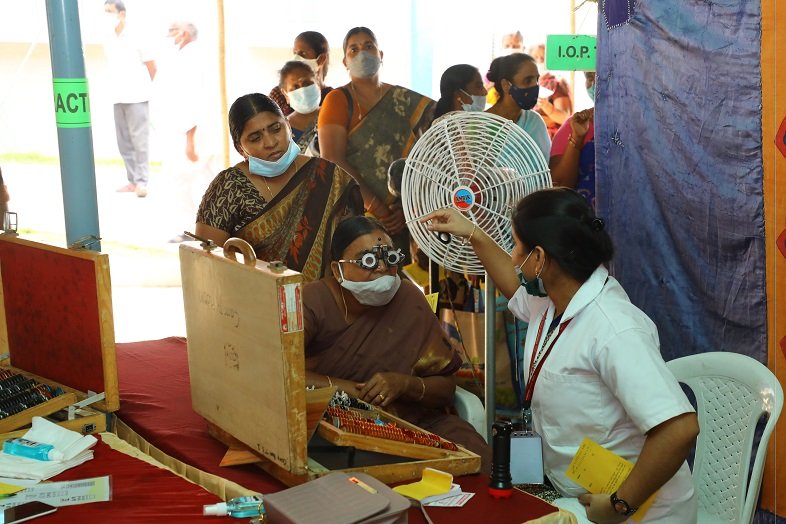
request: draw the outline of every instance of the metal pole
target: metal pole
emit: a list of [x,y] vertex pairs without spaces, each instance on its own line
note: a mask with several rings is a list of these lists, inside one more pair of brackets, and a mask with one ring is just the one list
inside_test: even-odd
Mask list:
[[484,296],[485,306],[485,401],[486,429],[486,441],[490,442],[492,431],[492,424],[494,423],[496,415],[495,391],[496,363],[495,338],[496,328],[495,324],[496,312],[496,300],[495,285],[486,272],[485,279],[485,292]]
[[[61,180],[66,228],[66,238],[69,246],[86,235],[100,238],[98,216],[95,171],[89,100],[83,54],[77,0],[46,0],[46,7],[53,81],[54,100],[61,173]],[[100,251],[100,242],[89,244],[88,249]]]
[[227,89],[226,72],[226,48],[225,25],[225,8],[223,0],[217,0],[218,49],[219,84],[222,127],[222,134],[223,166],[230,166],[230,161],[229,126],[227,117],[228,111]]

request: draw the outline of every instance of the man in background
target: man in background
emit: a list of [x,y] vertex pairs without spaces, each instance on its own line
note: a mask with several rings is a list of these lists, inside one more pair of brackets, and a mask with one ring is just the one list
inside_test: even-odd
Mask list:
[[123,0],[105,0],[104,7],[108,24],[113,30],[106,43],[105,50],[109,62],[110,87],[114,103],[114,115],[117,143],[126,168],[128,183],[117,190],[119,192],[135,192],[138,198],[146,197],[149,174],[149,103],[153,80],[156,74],[156,65],[151,53],[143,46],[137,35],[127,30],[126,23],[126,8]]
[[[163,55],[153,103],[154,123],[163,145],[162,188],[170,205],[167,219],[174,222],[171,227],[176,231],[193,230],[198,203],[213,173],[210,167],[212,156],[206,135],[205,109],[208,99],[205,88],[206,80],[203,74],[206,60],[198,41],[198,28],[190,21],[177,21],[170,24],[167,36],[172,47]],[[188,239],[181,233],[169,239],[169,242],[181,242]]]

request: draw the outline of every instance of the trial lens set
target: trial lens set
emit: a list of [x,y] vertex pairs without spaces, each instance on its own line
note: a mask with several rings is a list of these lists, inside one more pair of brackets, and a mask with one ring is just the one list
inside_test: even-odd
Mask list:
[[8,417],[30,408],[36,405],[44,403],[51,399],[64,393],[61,388],[53,388],[46,384],[39,383],[33,379],[6,369],[0,369],[0,419]]

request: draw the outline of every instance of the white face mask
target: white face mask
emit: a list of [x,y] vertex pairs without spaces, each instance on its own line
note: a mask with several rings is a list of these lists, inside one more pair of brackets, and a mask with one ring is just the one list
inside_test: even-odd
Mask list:
[[315,111],[319,108],[321,99],[321,93],[319,88],[315,83],[286,93],[289,99],[289,103],[293,110],[301,114],[309,114]]
[[394,275],[386,275],[370,281],[359,282],[346,280],[343,275],[343,271],[339,262],[339,271],[341,275],[341,280],[340,285],[352,293],[355,298],[359,303],[370,306],[382,306],[387,304],[393,299],[401,284],[401,280],[398,274]]
[[292,60],[307,63],[315,72],[317,71],[319,67],[318,60],[316,59],[308,59],[301,56],[297,54],[295,54]]
[[472,104],[462,104],[463,110],[468,112],[475,111],[475,112],[484,111],[486,104],[486,95],[471,95],[462,89],[460,91],[472,99]]
[[359,78],[371,78],[379,71],[381,64],[381,60],[377,55],[364,51],[360,51],[349,63],[348,65],[351,76]]

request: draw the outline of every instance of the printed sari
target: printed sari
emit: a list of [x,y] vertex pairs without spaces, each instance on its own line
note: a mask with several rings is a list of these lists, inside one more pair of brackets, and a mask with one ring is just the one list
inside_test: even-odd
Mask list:
[[317,138],[317,130],[316,119],[303,130],[298,130],[292,129],[293,133],[293,138],[298,145],[302,154],[315,157],[320,156],[319,154]]
[[[347,134],[346,160],[358,171],[359,175],[380,202],[390,205],[399,200],[388,190],[388,169],[393,161],[407,156],[418,138],[429,128],[433,120],[436,101],[409,89],[399,86],[392,86],[379,101]],[[410,237],[408,229],[402,231],[392,236],[394,246],[404,249],[406,263],[411,262],[408,252]],[[350,114],[349,121],[352,121],[351,110],[355,106],[349,89],[342,87],[341,89],[347,97]]]
[[329,262],[330,242],[337,223],[345,217],[362,213],[362,202],[358,186],[348,174],[330,162],[317,158],[312,158],[302,166],[273,200],[268,203],[243,172],[233,167],[219,174],[210,185],[204,197],[197,216],[197,221],[243,239],[252,245],[258,258],[266,261],[281,260],[289,268],[302,273],[305,281],[314,281],[322,277]]
[[[388,203],[392,203],[393,197],[388,190],[387,174],[390,164],[395,160],[406,157],[416,141],[432,123],[436,102],[429,98],[406,88],[398,86],[392,86],[379,101],[347,135],[346,160],[359,171],[360,175],[379,200]],[[341,90],[347,95],[350,109],[354,106],[350,91],[342,86]]]
[[[305,347],[308,369],[317,373],[363,383],[378,372],[393,372],[422,377],[454,375],[461,365],[461,359],[454,350],[422,293],[411,282],[403,281],[392,301],[385,306],[369,308],[350,323],[345,320],[344,309],[338,305],[326,281],[333,277],[326,277],[319,281],[307,284],[303,289],[303,298],[305,329]],[[443,409],[425,407],[418,403],[397,401],[384,409],[422,428],[459,444],[482,456],[485,468],[490,457],[490,451],[483,439],[470,424]]]

